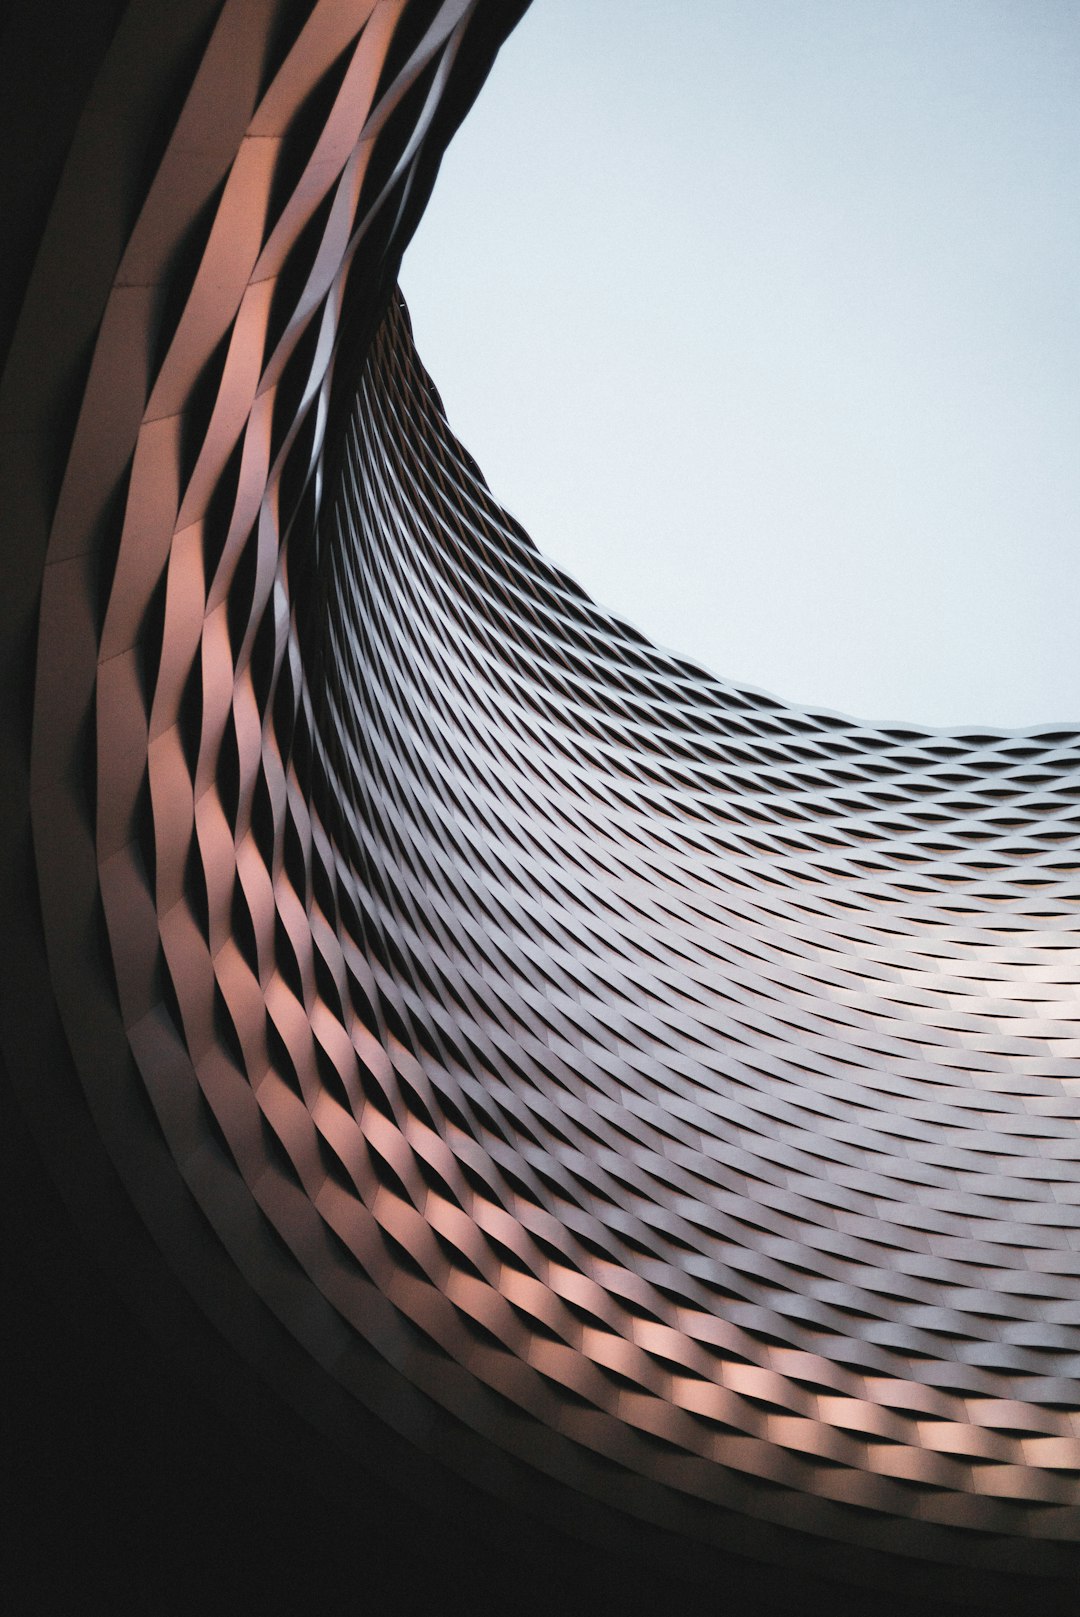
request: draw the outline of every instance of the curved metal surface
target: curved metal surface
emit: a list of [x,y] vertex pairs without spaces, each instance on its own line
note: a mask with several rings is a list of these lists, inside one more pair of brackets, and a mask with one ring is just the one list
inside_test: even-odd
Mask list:
[[[791,1584],[906,1610],[920,1594],[1003,1609],[1068,1604],[1080,1526],[1080,933],[1080,733],[903,731],[793,708],[682,664],[597,608],[506,517],[447,425],[391,279],[444,145],[514,17],[490,5],[389,0],[275,8],[235,1],[174,10],[172,118],[150,173],[88,228],[84,188],[113,144],[138,49],[164,36],[157,7],[130,5],[107,51],[69,157],[5,372],[6,455],[24,550],[22,612],[36,627],[31,723],[8,746],[30,769],[11,847],[32,839],[36,888],[10,880],[9,912],[31,942],[13,972],[4,1033],[13,1086],[54,1178],[104,1249],[132,1218],[217,1329],[317,1427],[352,1402],[468,1482],[552,1520],[576,1500],[583,1535],[624,1549],[638,1531],[709,1567],[741,1565],[774,1600]],[[106,1213],[102,1159],[123,1185],[126,1213]]]

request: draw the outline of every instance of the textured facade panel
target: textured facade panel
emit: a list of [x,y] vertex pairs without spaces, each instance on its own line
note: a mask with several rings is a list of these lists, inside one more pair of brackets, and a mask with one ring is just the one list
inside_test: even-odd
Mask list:
[[[623,1557],[682,1568],[708,1588],[880,1608],[1073,1609],[1080,1525],[1080,732],[968,733],[885,728],[790,707],[682,664],[594,606],[502,512],[448,424],[415,352],[393,275],[444,146],[520,7],[397,0],[273,7],[231,1],[218,7],[130,5],[107,43],[30,276],[0,400],[19,565],[6,626],[13,673],[10,934],[24,943],[10,975],[3,1036],[15,1097],[48,1170],[121,1289],[133,1287],[135,1244],[249,1367],[326,1443],[365,1444],[373,1418],[410,1454],[407,1492],[438,1467],[513,1511]],[[84,191],[106,197],[88,228]]]

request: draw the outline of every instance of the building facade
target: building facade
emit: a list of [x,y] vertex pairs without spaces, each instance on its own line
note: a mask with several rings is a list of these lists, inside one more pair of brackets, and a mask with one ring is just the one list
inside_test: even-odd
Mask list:
[[[11,320],[0,402],[8,569],[5,1078],[14,1350],[37,1385],[22,1441],[44,1431],[83,1491],[126,1487],[70,1440],[81,1352],[116,1406],[124,1376],[159,1389],[123,1428],[118,1465],[136,1469],[142,1442],[174,1477],[152,1522],[174,1571],[189,1536],[194,1564],[221,1504],[179,1436],[185,1399],[267,1501],[237,1508],[266,1555],[287,1497],[299,1556],[325,1523],[354,1540],[371,1587],[418,1590],[410,1539],[441,1553],[472,1604],[499,1600],[525,1565],[538,1600],[677,1597],[677,1609],[1073,1611],[1080,1521],[1080,731],[917,732],[798,709],[680,662],[595,606],[502,511],[447,421],[414,347],[394,274],[447,144],[523,6],[478,0],[307,0],[302,4],[130,0],[46,33],[17,7],[10,54],[14,186]],[[155,1548],[102,1530],[81,1554],[150,1580]],[[66,1494],[29,1467],[61,1544],[72,1529]]]

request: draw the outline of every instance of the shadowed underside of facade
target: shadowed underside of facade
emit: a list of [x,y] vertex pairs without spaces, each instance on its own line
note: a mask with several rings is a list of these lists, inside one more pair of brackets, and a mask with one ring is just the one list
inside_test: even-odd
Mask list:
[[[43,1410],[65,1379],[55,1331],[75,1330],[98,1375],[160,1389],[144,1418],[176,1474],[170,1522],[202,1477],[167,1404],[205,1406],[255,1458],[267,1496],[304,1489],[367,1562],[410,1536],[507,1582],[523,1557],[550,1598],[649,1595],[653,1577],[716,1609],[1071,1610],[1080,1562],[1080,733],[923,733],[800,710],[717,679],[660,651],[591,603],[496,505],[418,361],[394,277],[445,146],[522,7],[483,0],[219,0],[168,6],[132,0],[47,39],[16,13],[13,310],[0,404],[9,577],[4,610],[7,940],[3,1033],[10,1266],[28,1309],[13,1333]],[[47,1496],[63,1543],[67,1495]],[[87,1454],[83,1486],[108,1486]]]

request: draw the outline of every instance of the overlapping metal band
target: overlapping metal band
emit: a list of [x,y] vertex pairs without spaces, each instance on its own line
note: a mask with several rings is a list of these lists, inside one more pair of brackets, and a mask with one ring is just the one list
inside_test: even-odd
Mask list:
[[[696,1542],[810,1570],[842,1551],[841,1577],[883,1588],[928,1565],[983,1603],[999,1569],[1048,1594],[1080,1529],[1080,733],[924,733],[802,711],[681,664],[592,604],[502,512],[447,424],[394,295],[356,378],[332,377],[342,304],[361,333],[379,311],[408,223],[406,198],[476,7],[325,2],[270,51],[266,7],[221,7],[102,303],[77,421],[46,516],[30,801],[50,982],[90,1115],[145,1227],[198,1298],[202,1282],[175,1186],[229,1254],[231,1280],[204,1304],[243,1342],[241,1294],[258,1295],[325,1376],[483,1487],[561,1487]],[[108,948],[92,930],[99,890]]]

